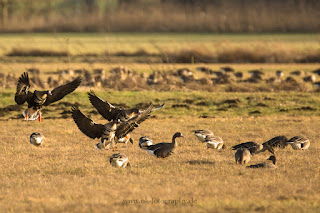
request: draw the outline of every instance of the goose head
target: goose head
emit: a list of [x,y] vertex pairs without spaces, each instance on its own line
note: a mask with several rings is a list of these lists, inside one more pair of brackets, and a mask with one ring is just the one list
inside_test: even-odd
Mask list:
[[274,165],[276,162],[276,157],[273,155],[271,156],[266,160],[269,160],[273,162]]
[[42,134],[38,132],[34,132],[36,133],[32,133],[30,136],[30,143],[34,145],[39,146],[42,144],[44,138],[43,134]]
[[129,161],[128,163],[128,158],[125,154],[117,153],[111,156],[109,160],[111,165],[115,167],[126,167],[127,165],[130,166]]
[[176,132],[173,136],[173,138],[181,137],[185,137],[184,136],[182,133],[178,132]]

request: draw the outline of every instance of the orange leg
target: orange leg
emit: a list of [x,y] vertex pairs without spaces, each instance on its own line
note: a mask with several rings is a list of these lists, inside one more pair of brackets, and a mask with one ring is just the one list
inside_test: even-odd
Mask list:
[[41,115],[40,111],[38,112],[39,118],[38,116],[38,121],[41,122],[43,121]]
[[24,118],[24,120],[28,120],[29,118],[29,108],[25,111],[26,113],[24,114],[26,114]]

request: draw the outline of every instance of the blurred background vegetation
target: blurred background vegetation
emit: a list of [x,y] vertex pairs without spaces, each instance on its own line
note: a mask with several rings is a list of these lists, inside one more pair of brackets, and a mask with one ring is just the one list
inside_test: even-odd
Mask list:
[[0,32],[136,32],[220,32],[224,33],[235,32],[239,33],[256,32],[320,32],[320,1],[316,0],[0,0],[0,15],[1,21]]

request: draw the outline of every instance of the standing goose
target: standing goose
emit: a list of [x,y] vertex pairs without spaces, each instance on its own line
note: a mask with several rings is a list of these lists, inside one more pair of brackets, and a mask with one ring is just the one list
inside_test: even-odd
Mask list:
[[[90,102],[103,117],[109,121],[114,121],[119,120],[122,122],[124,122],[144,112],[136,108],[128,109],[123,109],[114,106],[108,102],[101,99],[92,91],[91,90],[88,94]],[[152,109],[152,111],[160,109],[164,104],[163,104],[157,108]]]
[[111,165],[115,167],[120,167],[124,168],[127,167],[131,167],[131,165],[128,159],[128,158],[125,154],[117,153],[118,154],[113,154],[109,159]]
[[273,154],[273,156],[270,156],[267,160],[273,161],[271,162],[273,163],[269,162],[266,162],[253,165],[247,166],[247,168],[273,168],[271,169],[277,168],[275,164],[276,164],[276,158]]
[[155,157],[160,158],[165,158],[171,155],[173,152],[176,146],[177,146],[176,141],[175,141],[177,137],[184,137],[181,132],[177,132],[173,135],[172,140],[172,142],[170,143],[160,143],[153,145],[149,146],[146,150],[149,154]]
[[207,135],[209,136],[206,136],[205,142],[208,150],[209,148],[214,149],[220,150],[220,149],[225,147],[224,143],[221,137],[211,135]]
[[201,129],[203,130],[194,130],[193,132],[196,137],[202,142],[204,143],[206,141],[206,137],[208,136],[212,136],[215,134],[211,131],[206,129]]
[[257,154],[261,152],[263,152],[267,150],[271,153],[274,154],[274,149],[267,144],[263,144],[265,145],[256,142],[250,141],[251,142],[247,142],[236,145],[230,148],[233,150],[237,150],[242,148],[243,149],[247,149],[249,150],[251,155]]
[[235,157],[236,163],[244,164],[248,163],[251,159],[251,155],[249,150],[245,148],[240,148],[240,150],[239,148],[235,154]]
[[266,142],[265,142],[261,145],[266,145],[266,144],[273,148],[280,148],[285,149],[288,144],[287,142],[288,140],[286,136],[277,136],[273,138],[272,138]]
[[30,137],[30,143],[34,145],[39,146],[42,144],[44,137],[44,135],[43,134],[38,132],[35,132],[31,134]]
[[104,125],[102,124],[98,124],[94,122],[89,118],[84,115],[80,110],[73,106],[71,110],[72,112],[72,116],[74,120],[78,127],[84,134],[93,139],[97,138],[101,138],[100,143],[96,144],[96,148],[101,149],[108,149],[105,147],[111,145],[114,151],[115,151],[114,147],[114,143],[116,143],[118,139],[123,138],[139,126],[139,124],[146,120],[149,117],[153,107],[152,103],[143,113],[139,114],[125,122],[121,123],[117,121],[113,121],[108,123]]
[[294,150],[305,150],[309,148],[310,144],[310,143],[309,139],[306,138],[302,136],[296,136],[289,139],[287,143],[291,145]]
[[52,103],[60,100],[67,95],[72,92],[80,85],[82,80],[81,76],[79,76],[74,80],[66,84],[57,87],[51,91],[49,90],[43,91],[39,91],[35,90],[33,93],[29,91],[30,87],[30,83],[28,73],[24,72],[20,77],[18,81],[15,97],[15,102],[19,105],[23,105],[26,101],[28,104],[28,108],[23,113],[25,120],[33,120],[37,119],[41,122],[42,121],[41,114],[41,110],[43,106],[47,106]]
[[152,139],[149,138],[151,137],[145,136],[144,136],[140,138],[139,141],[139,147],[142,149],[146,149],[150,146],[154,144],[153,143]]

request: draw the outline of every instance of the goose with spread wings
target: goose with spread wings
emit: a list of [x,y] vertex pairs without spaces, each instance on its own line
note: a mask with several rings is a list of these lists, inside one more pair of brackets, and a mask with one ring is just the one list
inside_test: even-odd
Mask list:
[[150,106],[140,114],[139,114],[128,120],[124,122],[112,121],[104,125],[95,123],[94,121],[86,116],[76,107],[72,107],[71,112],[72,110],[72,116],[79,129],[87,136],[93,139],[100,138],[100,143],[96,144],[96,148],[101,149],[106,149],[110,144],[114,152],[115,150],[114,145],[117,140],[126,136],[136,128],[144,121],[149,117],[151,112],[153,108],[153,104],[150,104]]
[[[107,120],[111,122],[111,121],[115,121],[120,120],[121,122],[125,122],[134,117],[144,112],[144,111],[139,110],[138,108],[126,109],[122,109],[118,107],[113,106],[112,104],[99,98],[92,90],[88,94],[90,102],[103,117]],[[152,111],[158,110],[158,109],[162,108],[164,104],[163,104],[156,108],[153,108]]]
[[16,91],[15,98],[15,102],[19,105],[23,105],[26,101],[28,104],[28,108],[23,113],[25,120],[34,120],[38,118],[40,122],[42,121],[41,114],[41,110],[43,106],[47,106],[52,103],[60,100],[67,95],[71,93],[81,84],[82,80],[81,75],[72,81],[63,85],[59,86],[52,90],[39,91],[35,90],[34,92],[29,91],[30,87],[31,87],[29,77],[27,72],[24,72],[19,78]]

